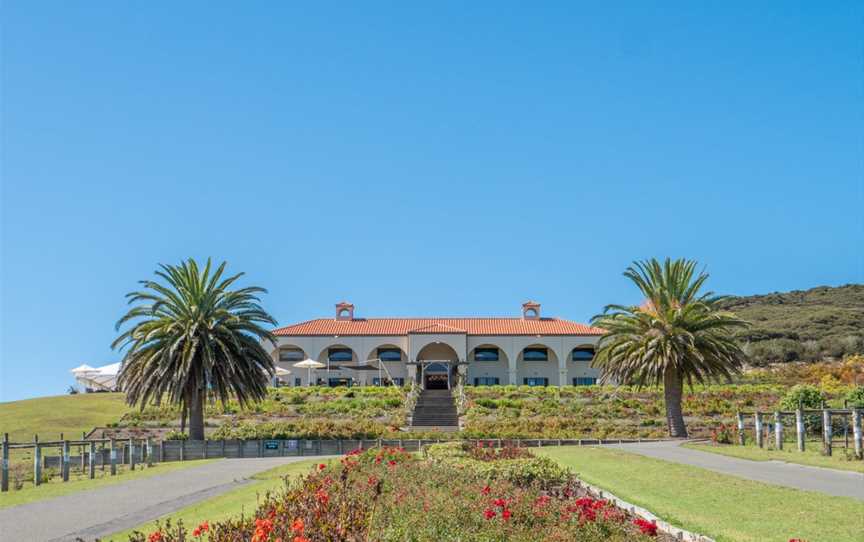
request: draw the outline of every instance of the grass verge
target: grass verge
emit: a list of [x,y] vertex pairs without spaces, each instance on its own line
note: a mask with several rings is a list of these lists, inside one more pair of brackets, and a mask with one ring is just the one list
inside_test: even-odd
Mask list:
[[124,403],[125,396],[121,393],[92,393],[84,394],[55,396],[0,403],[0,431],[9,433],[11,442],[32,442],[34,434],[38,434],[41,440],[57,440],[62,431],[68,439],[79,439],[82,433],[118,420],[130,408]]
[[757,461],[775,460],[805,465],[864,473],[864,461],[856,460],[842,448],[835,448],[832,457],[822,456],[817,444],[808,442],[804,452],[799,452],[795,447],[795,443],[790,443],[782,450],[771,448],[762,449],[752,445],[718,445],[689,443],[682,446],[693,449],[738,458]]
[[864,502],[849,498],[830,496],[815,492],[808,492],[746,480],[686,465],[677,464],[615,450],[587,447],[544,448],[540,452],[571,468],[584,480],[608,490],[625,500],[646,508],[668,521],[685,529],[715,538],[719,542],[741,541],[746,542],[785,542],[797,537],[812,542],[857,542],[864,531]]
[[92,480],[88,478],[81,478],[64,482],[54,479],[48,483],[37,486],[28,483],[28,486],[20,490],[0,493],[0,508],[4,508],[88,490],[123,482],[148,477],[201,465],[218,460],[216,459],[161,463],[149,468],[139,468],[135,471],[123,470],[115,476],[106,475],[100,473],[99,477]]
[[147,533],[155,530],[157,521],[164,521],[170,517],[173,523],[181,519],[184,524],[191,529],[204,520],[216,521],[245,513],[250,513],[254,511],[257,505],[259,496],[269,491],[282,487],[284,477],[307,473],[312,465],[318,464],[321,460],[306,460],[280,466],[257,474],[250,477],[253,481],[221,495],[199,502],[130,529],[102,538],[103,542],[116,541],[126,541],[135,530]]

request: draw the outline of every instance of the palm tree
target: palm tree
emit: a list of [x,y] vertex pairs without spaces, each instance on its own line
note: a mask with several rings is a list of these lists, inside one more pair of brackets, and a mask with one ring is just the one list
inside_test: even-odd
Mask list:
[[134,319],[130,328],[118,336],[112,344],[112,348],[128,348],[122,361],[118,382],[126,394],[126,401],[131,405],[161,404],[164,399],[180,407],[182,427],[188,415],[190,439],[204,440],[204,407],[208,394],[224,403],[235,398],[243,407],[266,396],[267,383],[275,370],[273,361],[261,344],[262,340],[274,341],[273,335],[258,324],[276,324],[275,320],[260,306],[257,294],[267,292],[261,287],[247,287],[234,290],[229,289],[243,273],[223,278],[226,263],[222,263],[212,274],[209,258],[202,272],[192,258],[178,266],[162,265],[155,273],[164,283],[148,280],[140,281],[145,290],[127,294],[129,305],[136,304],[117,323],[117,330]]
[[669,435],[676,438],[687,438],[687,431],[681,408],[683,385],[719,377],[727,379],[739,372],[747,356],[732,337],[731,330],[749,325],[732,314],[721,310],[718,304],[727,297],[699,291],[709,277],[705,272],[696,273],[696,261],[680,259],[672,261],[668,257],[662,264],[655,259],[633,263],[623,274],[639,287],[646,301],[639,306],[608,305],[603,313],[594,317],[591,323],[606,331],[598,346],[593,365],[603,370],[603,381],[613,380],[638,387],[663,384]]

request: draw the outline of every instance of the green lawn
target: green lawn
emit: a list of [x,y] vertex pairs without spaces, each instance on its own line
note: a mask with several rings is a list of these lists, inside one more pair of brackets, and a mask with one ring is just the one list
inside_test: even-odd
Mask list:
[[34,487],[29,484],[24,489],[0,493],[0,508],[12,506],[41,500],[127,481],[156,475],[205,464],[217,460],[194,460],[196,461],[172,462],[157,464],[152,467],[138,468],[134,471],[125,470],[114,476],[107,475],[99,471],[98,478],[91,480],[87,478],[82,478],[65,482],[54,479],[49,483]]
[[83,394],[55,396],[0,403],[0,433],[9,433],[11,442],[32,442],[34,434],[38,434],[42,441],[57,440],[61,431],[67,439],[79,439],[84,431],[88,432],[95,427],[118,421],[129,409],[124,402],[124,393],[93,393]]
[[828,496],[820,493],[800,491],[741,479],[690,466],[671,463],[615,450],[589,447],[543,448],[540,452],[573,469],[585,481],[608,490],[623,499],[648,509],[668,521],[685,529],[715,538],[718,542],[733,541],[786,542],[794,537],[813,542],[860,542],[864,526],[864,503],[850,498]]
[[832,457],[821,456],[821,443],[812,443],[808,442],[804,452],[798,452],[795,443],[784,444],[784,450],[779,450],[772,448],[761,449],[753,445],[740,446],[735,445],[687,444],[683,445],[688,448],[739,458],[757,461],[776,460],[812,466],[823,467],[864,473],[864,461],[851,459],[851,450],[848,456],[843,448],[834,448]]
[[[174,522],[181,519],[187,527],[194,528],[203,520],[214,521],[220,520],[243,513],[249,513],[255,510],[259,497],[268,491],[278,489],[283,485],[283,477],[307,473],[312,465],[318,464],[320,460],[307,460],[285,465],[257,474],[252,477],[254,481],[219,496],[191,505],[159,518],[162,521],[169,518]],[[136,530],[148,533],[154,531],[156,526],[156,521],[152,521],[123,532],[117,533],[103,539],[104,542],[113,541],[126,541],[131,533]]]

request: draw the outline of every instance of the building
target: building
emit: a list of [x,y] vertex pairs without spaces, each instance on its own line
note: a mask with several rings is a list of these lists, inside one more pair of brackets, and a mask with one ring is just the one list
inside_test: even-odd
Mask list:
[[[596,383],[599,372],[589,366],[602,330],[572,321],[541,316],[540,303],[529,302],[523,303],[521,318],[356,318],[352,303],[337,303],[335,317],[310,320],[274,330],[278,345],[271,352],[278,366],[293,373],[282,381],[293,386],[308,386],[310,377],[313,384],[334,385],[382,385],[392,382],[404,384],[413,380],[427,389],[451,388],[459,379],[468,385],[516,384],[533,386],[560,385],[588,385]],[[294,368],[294,364],[305,359],[321,362],[326,367],[310,371]]]

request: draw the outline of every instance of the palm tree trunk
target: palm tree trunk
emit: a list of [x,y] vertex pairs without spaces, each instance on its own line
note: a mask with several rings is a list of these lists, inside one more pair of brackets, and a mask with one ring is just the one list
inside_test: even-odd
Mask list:
[[189,411],[189,436],[190,440],[204,440],[204,395],[203,390],[198,390],[192,394]]
[[671,367],[666,369],[664,376],[664,394],[668,427],[670,437],[675,438],[688,438],[686,426],[684,420],[681,406],[683,389],[683,383],[680,373],[674,368]]

